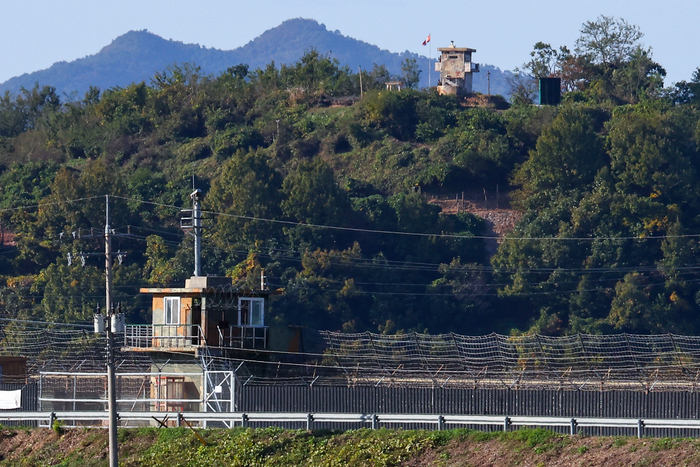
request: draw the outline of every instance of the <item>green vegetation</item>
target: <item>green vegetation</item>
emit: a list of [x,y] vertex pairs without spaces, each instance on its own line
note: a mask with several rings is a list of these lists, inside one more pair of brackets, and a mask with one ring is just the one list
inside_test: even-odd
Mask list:
[[[116,293],[132,323],[148,319],[148,300],[136,291],[145,284],[179,284],[191,274],[191,241],[179,230],[179,209],[189,207],[192,181],[205,192],[205,209],[214,213],[206,224],[204,272],[231,276],[239,286],[256,286],[264,267],[270,286],[284,290],[266,315],[269,324],[297,324],[322,329],[392,333],[410,331],[479,333],[533,331],[555,335],[579,332],[697,333],[700,328],[700,288],[695,269],[699,213],[700,73],[670,89],[663,88],[663,70],[639,44],[640,31],[621,20],[603,17],[585,25],[573,51],[537,44],[528,70],[562,76],[567,91],[562,106],[537,108],[516,95],[509,110],[470,106],[464,100],[423,90],[386,91],[383,84],[391,77],[381,64],[362,72],[364,98],[358,99],[360,75],[312,49],[295,64],[251,69],[245,65],[232,66],[217,76],[206,76],[194,65],[175,66],[155,75],[151,81],[103,91],[91,87],[82,100],[61,100],[53,87],[37,87],[0,98],[0,232],[14,244],[1,246],[0,309],[4,316],[54,321],[89,322],[105,281],[99,260],[87,257],[83,268],[79,253],[98,250],[101,244],[86,234],[104,229],[104,194],[112,195],[112,228],[133,235],[114,246],[128,254],[123,264],[115,266]],[[509,193],[522,218],[491,259],[483,239],[487,223],[470,213],[444,213],[428,196],[490,191],[497,187]],[[409,80],[418,79],[415,63],[407,60],[403,72]],[[618,40],[595,42],[601,32]]]
[[[507,134],[505,119],[483,110],[462,108],[457,99],[419,91],[385,92],[383,82],[390,77],[381,66],[362,74],[366,98],[355,105],[332,107],[332,98],[356,95],[360,77],[312,49],[296,65],[250,70],[245,65],[233,66],[216,78],[203,75],[190,64],[158,73],[149,85],[142,83],[100,92],[93,88],[83,100],[61,104],[53,88],[34,88],[13,99],[6,94],[0,120],[13,123],[2,127],[0,148],[2,225],[17,245],[2,256],[4,311],[14,317],[54,321],[87,322],[100,298],[103,281],[100,262],[87,258],[83,267],[80,252],[99,248],[99,243],[85,234],[103,229],[104,194],[112,194],[111,223],[121,234],[128,229],[137,238],[119,241],[129,260],[115,267],[116,291],[132,322],[146,319],[147,301],[136,292],[142,284],[180,284],[191,272],[191,243],[178,228],[178,206],[188,207],[192,180],[205,191],[205,209],[218,213],[207,224],[204,259],[206,273],[232,276],[238,285],[256,285],[264,267],[270,284],[285,291],[268,314],[268,322],[298,324],[340,330],[451,330],[456,314],[465,325],[472,313],[488,317],[486,302],[473,292],[485,279],[480,271],[487,262],[482,240],[484,221],[467,213],[443,214],[412,187],[461,187],[461,173],[474,161],[498,169],[502,185],[521,151]],[[444,145],[432,151],[428,144],[443,137],[470,141],[472,145],[456,163]],[[481,155],[476,147],[493,138],[501,142],[500,149]],[[371,230],[417,233],[421,236],[377,234]],[[470,180],[488,179],[482,171],[471,171]],[[407,73],[415,73],[414,64],[407,62]],[[335,227],[329,230],[297,224]],[[41,209],[21,207],[40,204]],[[459,237],[440,237],[445,232]]]
[[[368,430],[364,429],[341,432],[322,430],[313,431],[285,430],[278,428],[252,429],[236,428],[228,430],[211,429],[199,431],[207,444],[203,445],[188,428],[131,428],[119,430],[120,465],[146,467],[169,466],[286,466],[293,465],[316,466],[338,466],[463,465],[569,465],[581,463],[588,465],[605,465],[613,455],[623,465],[682,465],[696,461],[699,447],[694,439],[649,439],[624,438],[625,443],[619,444],[615,441],[622,438],[595,438],[561,435],[542,429],[522,429],[510,432],[479,432],[463,429],[440,431]],[[59,437],[47,429],[20,430],[5,428],[0,432],[0,466],[30,466],[57,465],[65,467],[99,467],[107,465],[108,440],[106,431],[97,429],[68,429]]]
[[[244,466],[253,465],[279,466],[298,465],[351,466],[394,466],[411,459],[426,449],[443,446],[452,440],[465,436],[464,430],[444,432],[437,435],[431,432],[384,430],[362,430],[343,432],[309,432],[275,428],[259,429],[205,430],[200,432],[207,442],[206,446],[202,445],[189,429],[183,428],[160,429],[143,428],[139,429],[119,429],[120,465],[156,466],[183,466],[218,465]],[[76,430],[66,434],[65,442],[55,436],[53,441],[44,444],[37,449],[25,449],[21,457],[6,452],[1,465],[42,465],[48,459],[52,459],[52,465],[73,466],[98,466],[105,465],[104,453],[108,439],[102,433],[91,431],[80,433]],[[10,438],[27,434],[5,430],[2,436]],[[67,449],[63,447],[64,443],[74,445]]]

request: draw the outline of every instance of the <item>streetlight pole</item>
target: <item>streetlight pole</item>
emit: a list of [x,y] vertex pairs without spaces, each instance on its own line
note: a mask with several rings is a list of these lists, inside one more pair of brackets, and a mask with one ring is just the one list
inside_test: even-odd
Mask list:
[[106,292],[107,334],[108,360],[107,364],[108,388],[109,433],[109,467],[118,467],[117,413],[116,394],[115,361],[114,335],[112,327],[115,320],[114,310],[112,306],[112,270],[111,233],[109,215],[109,195],[106,195],[105,242],[105,262]]

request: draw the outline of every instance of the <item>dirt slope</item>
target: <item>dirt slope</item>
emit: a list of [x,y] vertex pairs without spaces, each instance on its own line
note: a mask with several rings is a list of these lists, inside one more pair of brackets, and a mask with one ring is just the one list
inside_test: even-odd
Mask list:
[[[208,446],[203,446],[188,429],[120,429],[120,466],[203,466],[207,465],[258,466],[306,465],[311,466],[433,466],[452,467],[481,466],[502,467],[515,465],[526,467],[557,466],[700,466],[700,443],[696,440],[612,438],[557,435],[545,430],[524,430],[508,433],[483,433],[464,430],[450,430],[442,432],[388,430],[361,430],[341,432],[265,429],[200,430]],[[107,429],[69,429],[60,435],[49,429],[24,430],[3,428],[0,432],[0,466],[49,466],[76,467],[107,466]]]

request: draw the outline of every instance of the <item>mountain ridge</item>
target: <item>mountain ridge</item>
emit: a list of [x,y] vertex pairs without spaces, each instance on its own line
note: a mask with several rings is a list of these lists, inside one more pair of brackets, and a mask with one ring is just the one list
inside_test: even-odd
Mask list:
[[[278,26],[268,30],[244,45],[232,50],[224,50],[163,38],[146,30],[133,30],[119,36],[95,54],[68,62],[60,60],[48,68],[14,77],[0,84],[0,92],[18,93],[22,87],[29,89],[36,84],[54,86],[60,94],[82,96],[92,85],[102,89],[126,86],[134,82],[149,81],[155,74],[174,64],[193,63],[201,68],[205,74],[218,74],[234,64],[245,63],[252,69],[263,68],[272,61],[277,65],[294,63],[308,50],[313,48],[338,59],[341,65],[347,65],[355,72],[360,65],[363,69],[371,69],[374,64],[384,64],[392,74],[400,74],[402,61],[407,58],[415,58],[422,71],[420,87],[427,86],[428,80],[425,68],[427,58],[408,51],[394,53],[363,41],[343,35],[339,30],[329,31],[325,25],[312,19],[294,18],[285,21]],[[490,65],[481,65],[482,72],[474,76],[474,90],[486,93],[486,72],[491,71],[491,89],[493,94],[508,94],[505,78],[511,73]]]

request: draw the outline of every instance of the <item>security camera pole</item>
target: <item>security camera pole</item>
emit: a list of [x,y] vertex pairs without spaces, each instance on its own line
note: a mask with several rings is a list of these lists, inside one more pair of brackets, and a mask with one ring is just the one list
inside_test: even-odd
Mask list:
[[202,190],[196,188],[190,196],[193,201],[192,222],[194,238],[194,276],[201,276],[201,251],[202,217],[201,208]]

